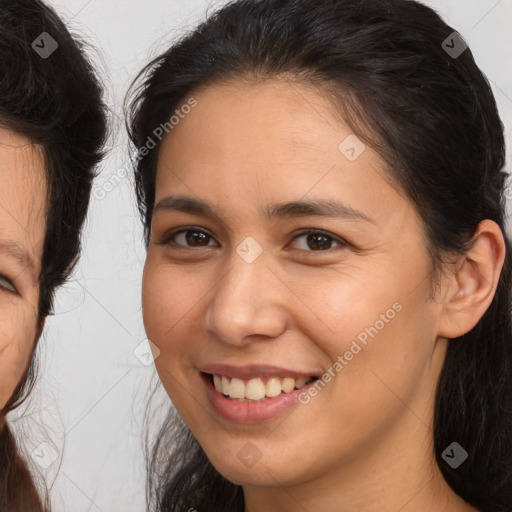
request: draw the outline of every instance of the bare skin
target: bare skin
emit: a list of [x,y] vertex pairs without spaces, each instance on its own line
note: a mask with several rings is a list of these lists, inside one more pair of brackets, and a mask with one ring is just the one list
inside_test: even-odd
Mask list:
[[[450,339],[472,329],[492,301],[504,257],[504,241],[497,224],[482,222],[473,251],[446,268],[435,301],[431,295],[430,268],[423,226],[410,201],[386,179],[383,161],[369,146],[352,162],[337,148],[352,132],[318,91],[303,85],[272,81],[215,85],[196,92],[197,106],[165,138],[159,154],[155,204],[174,194],[208,201],[218,216],[179,212],[163,206],[155,211],[143,282],[143,314],[148,338],[162,351],[155,362],[162,381],[172,401],[218,471],[233,482],[243,486],[247,512],[313,510],[344,512],[467,512],[476,510],[456,495],[446,483],[434,459],[432,422],[435,390]],[[269,364],[311,375],[322,375],[349,350],[353,340],[397,303],[402,307],[332,379],[307,405],[298,404],[282,416],[246,426],[220,417],[208,399],[199,369],[206,364]],[[338,217],[313,215],[272,219],[259,211],[274,203],[306,200],[335,201],[363,215]],[[248,237],[254,238],[264,252],[250,264],[235,249]],[[250,442],[262,458],[249,468],[237,453]],[[203,242],[191,242],[182,232],[171,240],[163,238],[177,227],[203,233]],[[315,239],[297,232],[303,228],[323,230]]]
[[[44,164],[41,153],[27,139],[7,130],[0,128],[0,325],[0,410],[3,409],[27,370],[40,332],[37,327],[37,308],[39,293],[37,277],[41,269],[42,246],[46,222],[46,186]],[[5,417],[0,413],[0,428],[4,425]]]

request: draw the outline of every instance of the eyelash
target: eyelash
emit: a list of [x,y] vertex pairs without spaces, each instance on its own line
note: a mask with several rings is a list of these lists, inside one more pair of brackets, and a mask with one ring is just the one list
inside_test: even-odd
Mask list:
[[[325,231],[313,228],[305,228],[297,233],[292,242],[305,235],[314,234],[323,236],[339,244],[338,250],[349,246],[348,242]],[[213,236],[201,229],[192,227],[172,231],[164,235],[157,245],[169,245],[179,234],[190,232],[203,233],[213,240]],[[307,252],[318,252],[322,253],[331,252],[337,248],[331,248],[324,250],[316,250],[295,249]],[[195,249],[194,247],[177,244],[180,248],[191,249]],[[198,248],[205,247],[212,247],[208,245],[206,246],[201,246]]]
[[[2,274],[0,274],[0,290],[3,290],[12,293],[19,294],[18,290],[16,288],[8,278]],[[7,286],[4,285],[7,284]]]

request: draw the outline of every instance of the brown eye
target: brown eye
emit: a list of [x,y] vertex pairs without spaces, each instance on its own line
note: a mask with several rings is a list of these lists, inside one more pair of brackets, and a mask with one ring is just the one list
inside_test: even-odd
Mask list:
[[183,229],[181,230],[172,232],[167,235],[158,243],[162,245],[170,244],[172,242],[180,246],[189,247],[200,247],[209,246],[208,241],[214,239],[207,233],[198,229]]
[[211,238],[210,236],[203,232],[197,231],[187,231],[179,234],[185,234],[185,239],[188,244],[193,246],[197,245],[201,246],[209,244],[204,242]]
[[299,250],[305,250],[311,252],[325,252],[333,248],[332,246],[333,242],[337,244],[341,248],[345,247],[349,244],[343,240],[335,236],[319,230],[310,229],[303,232],[294,238],[294,241],[301,238],[305,237],[305,242],[302,247],[299,247]]

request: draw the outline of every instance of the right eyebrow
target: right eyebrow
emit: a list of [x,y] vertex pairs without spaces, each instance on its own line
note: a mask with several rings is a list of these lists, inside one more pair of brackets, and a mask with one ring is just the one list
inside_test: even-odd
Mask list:
[[213,217],[220,219],[211,206],[207,203],[201,200],[195,198],[178,195],[171,195],[160,200],[153,208],[153,214],[161,210],[167,210]]
[[0,240],[0,254],[4,254],[11,257],[25,267],[28,268],[34,278],[36,274],[34,261],[25,248],[16,241],[7,239],[8,240]]

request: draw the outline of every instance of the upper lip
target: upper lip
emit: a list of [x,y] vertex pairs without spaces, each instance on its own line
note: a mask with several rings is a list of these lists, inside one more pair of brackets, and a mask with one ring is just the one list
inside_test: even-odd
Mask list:
[[316,373],[306,373],[270,365],[256,365],[236,366],[224,364],[208,364],[198,368],[201,372],[211,374],[229,377],[233,378],[248,379],[260,377],[282,377],[280,378],[291,377],[297,379],[303,377],[316,377]]

